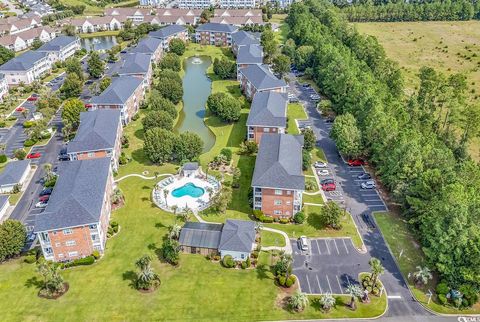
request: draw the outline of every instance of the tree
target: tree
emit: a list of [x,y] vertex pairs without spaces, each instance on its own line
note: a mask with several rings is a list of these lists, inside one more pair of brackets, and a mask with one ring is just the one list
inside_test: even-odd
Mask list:
[[352,310],[356,310],[356,299],[359,297],[361,297],[363,292],[359,286],[355,284],[349,284],[346,289],[346,293],[350,295],[351,296],[351,300],[349,305]]
[[379,276],[383,274],[385,270],[380,260],[374,257],[372,257],[369,262],[369,263],[371,270],[371,277],[373,288],[377,284],[377,280]]
[[64,293],[66,290],[64,281],[63,277],[59,274],[59,264],[49,261],[42,261],[37,266],[37,272],[42,276],[43,280],[43,284],[41,289],[41,293],[47,296],[57,296]]
[[284,252],[282,252],[279,258],[275,264],[273,268],[273,271],[276,277],[285,276],[287,279],[291,273],[292,269],[292,265],[293,259],[291,255],[287,254]]
[[341,115],[336,118],[332,127],[331,133],[331,137],[335,140],[337,147],[342,154],[348,157],[357,157],[361,155],[363,151],[362,139],[362,135],[359,128],[357,127],[357,123],[353,115],[349,113],[344,113],[346,114]]
[[229,122],[238,121],[240,117],[241,113],[241,103],[237,100],[228,94],[221,92],[217,93],[211,94],[207,100],[207,108],[214,114],[218,116],[221,120],[225,122]]
[[308,169],[311,165],[311,156],[310,152],[305,149],[302,149],[302,168],[304,171],[308,170]]
[[426,285],[431,278],[433,277],[431,272],[429,268],[425,266],[426,267],[417,266],[416,269],[418,270],[413,273],[413,275],[414,279],[417,284]]
[[31,46],[33,50],[35,50],[39,48],[43,45],[43,43],[40,39],[36,38],[32,43],[32,45]]
[[272,28],[268,28],[263,31],[263,32],[261,36],[261,44],[263,48],[265,55],[265,60],[267,63],[271,63],[277,52],[278,48],[278,44],[276,40],[275,39],[275,35],[271,29]]
[[6,48],[7,47],[1,46],[0,47],[0,65],[2,65],[11,59],[15,57],[15,52]]
[[335,202],[331,201],[328,201],[322,209],[320,213],[320,217],[324,225],[338,230],[342,228],[342,226],[340,222],[340,219],[342,215],[342,210]]
[[324,311],[327,312],[328,312],[332,309],[331,308],[335,306],[336,302],[335,298],[329,293],[327,293],[320,296],[319,303]]
[[203,149],[204,143],[198,134],[192,132],[186,131],[179,135],[175,145],[174,152],[178,161],[187,161],[185,160],[192,161],[197,160],[201,153]]
[[75,130],[78,126],[80,122],[80,114],[81,112],[85,112],[86,110],[84,103],[80,100],[76,98],[72,98],[66,101],[65,101],[62,112],[62,119],[64,123],[72,124],[71,125]]
[[302,71],[306,69],[307,68],[312,67],[313,63],[313,59],[315,50],[313,46],[309,46],[308,45],[304,46],[301,46],[296,49],[295,54],[295,59],[294,59],[297,69]]
[[311,128],[307,128],[303,130],[302,133],[304,136],[304,144],[303,148],[308,151],[312,151],[316,144],[316,137],[314,132]]
[[112,81],[110,77],[105,77],[101,80],[99,88],[100,88],[101,93],[102,92],[107,88],[110,86],[111,82]]
[[156,86],[156,90],[159,92],[161,96],[168,99],[174,104],[178,104],[182,98],[183,94],[183,88],[182,84],[172,80],[167,80],[163,81],[159,81]]
[[111,202],[114,204],[119,204],[124,198],[124,197],[123,193],[121,189],[117,187],[118,188],[115,188],[112,194],[111,198]]
[[152,128],[161,128],[170,131],[172,131],[173,127],[173,124],[174,120],[168,112],[155,110],[156,111],[152,111],[148,112],[142,120],[143,127],[145,131],[146,131]]
[[163,243],[162,245],[161,252],[163,259],[167,262],[173,265],[177,265],[179,261],[179,257],[180,247],[178,241],[168,238],[166,238]]
[[288,302],[291,308],[296,311],[299,312],[303,311],[308,305],[309,304],[309,300],[307,295],[297,290],[290,298]]
[[88,67],[88,71],[91,77],[96,78],[100,78],[103,74],[105,66],[104,62],[101,60],[100,56],[97,51],[90,51],[89,56],[87,61]]
[[151,266],[151,256],[145,255],[138,259],[135,264],[139,271],[136,278],[135,285],[137,289],[146,290],[151,290],[157,288],[160,284],[160,277],[156,274]]
[[277,74],[279,74],[281,79],[282,77],[290,71],[291,61],[289,57],[283,54],[282,54],[275,56],[273,59],[273,71]]
[[175,224],[169,227],[169,238],[172,239],[177,239],[177,241],[180,235],[181,227],[181,226],[177,224]]
[[289,38],[285,43],[282,49],[282,53],[286,55],[292,60],[295,58],[296,45],[294,40],[291,38]]
[[26,230],[24,225],[19,221],[11,219],[6,219],[0,226],[0,262],[17,255],[20,253],[25,245],[26,239]]
[[224,58],[218,59],[220,58],[215,58],[213,65],[213,69],[214,73],[222,79],[224,79],[235,78],[236,72],[236,64],[235,62],[230,60],[231,59]]
[[160,128],[153,128],[145,131],[144,145],[144,149],[145,153],[150,160],[154,163],[162,164],[171,160],[174,148],[176,142],[176,138],[175,134],[170,131]]
[[24,149],[20,148],[14,151],[14,157],[19,160],[24,160],[26,156],[26,151]]
[[180,59],[178,55],[172,52],[165,54],[160,63],[159,66],[162,69],[169,69],[177,72],[181,70],[181,63]]
[[217,194],[215,194],[211,200],[212,204],[212,209],[220,213],[225,213],[230,202],[231,202],[232,196],[232,191],[231,187],[223,185],[220,190]]
[[170,114],[171,117],[175,119],[177,117],[177,113],[175,105],[168,99],[164,98],[159,92],[158,90],[153,89],[150,94],[150,96],[147,104],[149,109],[153,110],[164,111],[165,111]]
[[75,36],[76,34],[76,27],[72,25],[65,25],[62,29],[62,33],[63,33],[68,36]]
[[184,53],[186,48],[185,43],[184,41],[178,38],[175,38],[171,40],[169,44],[169,51],[179,56],[182,56]]
[[52,164],[48,163],[44,163],[46,164],[43,164],[43,169],[45,172],[45,176],[44,178],[45,182],[52,180],[55,176],[55,175],[52,170]]
[[60,91],[65,98],[69,98],[78,97],[80,94],[82,89],[83,83],[76,73],[68,73],[63,84],[62,85],[60,89]]

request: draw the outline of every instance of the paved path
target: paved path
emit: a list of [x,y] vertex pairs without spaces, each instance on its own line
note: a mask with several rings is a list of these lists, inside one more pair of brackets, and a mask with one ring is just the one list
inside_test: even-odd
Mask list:
[[262,227],[261,229],[263,230],[272,232],[277,233],[283,236],[285,240],[286,246],[283,247],[275,246],[262,247],[261,249],[264,250],[282,250],[287,254],[292,254],[292,248],[289,237],[288,236],[285,232],[280,230],[268,227]]
[[116,182],[116,183],[121,181],[127,178],[132,177],[138,177],[147,180],[151,180],[160,177],[167,176],[171,176],[174,174],[160,174],[157,176],[148,177],[140,174],[130,174],[125,176],[124,176],[114,181]]

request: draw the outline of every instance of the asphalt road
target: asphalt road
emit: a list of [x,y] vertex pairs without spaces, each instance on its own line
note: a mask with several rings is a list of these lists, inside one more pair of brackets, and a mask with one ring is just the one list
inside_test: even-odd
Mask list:
[[[369,271],[368,261],[372,256],[380,259],[386,271],[381,278],[389,297],[389,307],[386,316],[403,317],[409,320],[416,316],[423,317],[432,315],[417,302],[413,298],[380,232],[375,228],[370,227],[363,219],[362,214],[370,216],[372,212],[386,210],[385,204],[375,190],[364,190],[360,188],[360,182],[357,178],[358,173],[365,171],[362,167],[349,167],[339,155],[335,144],[328,134],[331,128],[331,124],[326,122],[316,109],[316,103],[310,100],[310,90],[292,82],[289,90],[296,93],[300,100],[305,103],[305,107],[308,117],[307,124],[311,126],[317,136],[317,145],[324,151],[329,164],[329,169],[337,184],[337,192],[326,194],[327,198],[335,201],[351,213],[354,220],[364,241],[367,250],[366,254],[361,255],[353,251],[343,255],[337,254],[334,261],[326,260],[316,260],[323,255],[312,255],[312,272],[327,276],[334,275],[339,277],[344,276],[357,276],[360,271]],[[300,284],[304,292],[308,288],[301,279]],[[304,258],[295,258],[298,263]],[[355,264],[359,264],[355,269]],[[323,281],[319,281],[321,286]]]

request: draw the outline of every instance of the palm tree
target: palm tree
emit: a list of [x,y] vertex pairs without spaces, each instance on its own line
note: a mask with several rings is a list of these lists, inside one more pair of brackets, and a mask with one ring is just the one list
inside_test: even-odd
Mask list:
[[352,310],[356,310],[356,298],[362,296],[362,291],[358,285],[353,284],[349,284],[347,287],[346,292],[351,296],[351,300],[349,305]]
[[176,216],[176,213],[178,209],[178,206],[176,205],[174,205],[170,208],[173,210],[174,216]]
[[181,228],[181,226],[177,224],[173,224],[175,225],[170,226],[169,231],[169,238],[172,239],[178,239],[180,234]]
[[55,263],[47,261],[39,264],[38,263],[37,270],[43,278],[44,282],[42,288],[48,295],[52,295],[60,293],[65,290],[63,277],[59,273],[59,266]]
[[190,208],[186,205],[182,212],[181,211],[181,216],[184,221],[186,222],[190,219],[191,215],[192,212]]
[[308,306],[309,302],[309,300],[306,294],[298,291],[290,297],[289,302],[290,307],[294,310],[298,312],[302,311]]
[[136,287],[139,289],[149,290],[159,285],[160,283],[160,279],[156,273],[153,270],[151,266],[151,257],[147,255],[143,255],[135,264],[140,271],[137,275]]
[[418,266],[416,267],[417,271],[413,273],[414,278],[415,282],[419,284],[426,285],[431,278],[433,277],[431,272],[429,268],[428,267],[424,267]]
[[274,271],[276,276],[284,276],[288,279],[290,272],[291,265],[293,261],[293,259],[291,255],[287,254],[283,251],[282,251],[278,260],[275,264],[274,267]]
[[169,193],[169,190],[168,189],[164,189],[163,192],[164,194],[165,204],[168,208],[167,197]]
[[43,166],[43,169],[46,173],[45,177],[45,181],[49,181],[53,179],[52,166],[53,165],[49,163],[45,163]]
[[371,270],[371,277],[372,283],[373,281],[372,287],[375,287],[377,282],[378,277],[383,274],[385,270],[380,260],[374,257],[372,257],[369,262],[369,263]]
[[114,204],[118,204],[123,198],[123,193],[119,188],[115,188],[111,197],[111,199]]
[[323,310],[327,312],[334,306],[335,306],[336,302],[335,298],[329,293],[327,293],[323,295],[322,294],[319,300],[319,304],[321,305]]

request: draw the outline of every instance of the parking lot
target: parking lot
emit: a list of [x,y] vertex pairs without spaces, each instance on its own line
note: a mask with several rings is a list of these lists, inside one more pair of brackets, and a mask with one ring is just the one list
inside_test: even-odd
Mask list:
[[365,257],[360,254],[354,247],[350,238],[320,238],[316,239],[308,239],[308,251],[303,251],[298,247],[297,240],[293,239],[291,240],[293,247],[293,272],[299,280],[302,291],[309,294],[322,294],[326,293],[339,294],[345,294],[345,291],[349,284],[358,284],[358,274],[363,271],[368,271],[368,264]]

